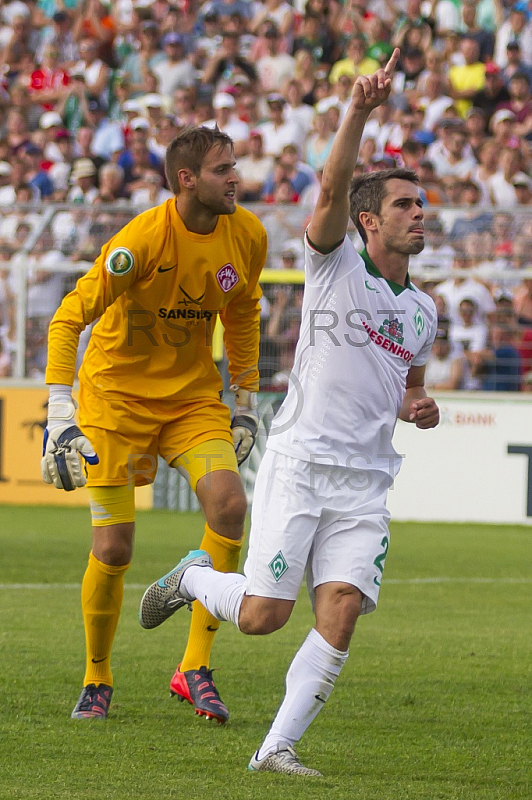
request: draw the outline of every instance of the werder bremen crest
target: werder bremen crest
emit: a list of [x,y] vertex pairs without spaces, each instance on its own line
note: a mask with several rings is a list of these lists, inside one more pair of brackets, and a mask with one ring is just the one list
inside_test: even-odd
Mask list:
[[379,330],[380,333],[399,344],[403,344],[404,340],[403,331],[403,324],[397,318],[392,318],[391,320],[385,319]]
[[425,327],[425,322],[423,314],[420,306],[418,306],[413,318],[414,320],[415,328],[418,338],[420,337]]
[[285,573],[289,568],[289,567],[281,551],[280,550],[268,565],[276,582],[278,582]]

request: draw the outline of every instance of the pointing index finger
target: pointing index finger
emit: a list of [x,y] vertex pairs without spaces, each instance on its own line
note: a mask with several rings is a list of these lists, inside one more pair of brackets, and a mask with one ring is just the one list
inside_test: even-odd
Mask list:
[[400,52],[400,48],[395,48],[384,70],[387,76],[391,77],[399,60]]

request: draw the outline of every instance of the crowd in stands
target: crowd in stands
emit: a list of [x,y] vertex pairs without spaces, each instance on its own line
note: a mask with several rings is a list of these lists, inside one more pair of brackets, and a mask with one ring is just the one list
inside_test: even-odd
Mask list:
[[[0,0],[0,329],[0,377],[13,373],[18,261],[30,267],[27,291],[26,375],[41,377],[46,359],[46,329],[51,315],[76,275],[50,271],[54,264],[92,262],[103,243],[138,212],[172,197],[164,177],[163,162],[166,145],[187,124],[217,125],[233,137],[239,177],[238,196],[243,204],[257,203],[270,240],[269,268],[292,269],[302,267],[301,237],[318,192],[323,166],[349,102],[354,79],[385,63],[396,45],[402,49],[389,102],[375,110],[365,129],[357,173],[403,165],[418,172],[425,204],[427,248],[412,264],[412,277],[436,299],[441,321],[427,376],[432,389],[528,390],[532,385],[532,272],[532,205],[532,3],[519,0],[194,0]],[[295,339],[300,288],[267,287],[263,307],[266,350],[275,366],[268,377],[285,386]]]

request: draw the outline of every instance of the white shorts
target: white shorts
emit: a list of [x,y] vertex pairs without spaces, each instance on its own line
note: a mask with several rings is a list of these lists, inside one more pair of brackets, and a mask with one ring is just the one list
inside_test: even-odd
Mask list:
[[389,513],[386,507],[387,493],[392,481],[389,475],[381,472],[351,469],[304,461],[267,449],[257,475],[253,502],[249,549],[244,569],[247,594],[273,598],[296,600],[306,571],[308,587],[312,598],[315,586],[334,581],[348,583],[358,588],[364,595],[362,613],[369,613],[376,608],[384,565],[389,543]]

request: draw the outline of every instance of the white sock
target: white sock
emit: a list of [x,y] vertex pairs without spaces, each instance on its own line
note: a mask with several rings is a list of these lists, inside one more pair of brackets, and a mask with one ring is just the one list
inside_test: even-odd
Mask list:
[[198,599],[213,616],[222,621],[229,621],[238,627],[238,619],[241,605],[245,592],[245,576],[237,573],[223,573],[216,571],[209,567],[191,566],[185,572],[182,579],[180,589],[192,599]]
[[270,729],[257,754],[259,759],[297,742],[320,711],[331,693],[335,682],[348,656],[348,652],[339,651],[330,645],[316,630],[312,629],[307,638],[295,656],[286,676],[286,691],[285,696]]

